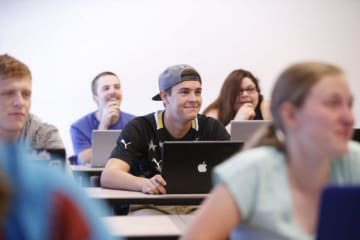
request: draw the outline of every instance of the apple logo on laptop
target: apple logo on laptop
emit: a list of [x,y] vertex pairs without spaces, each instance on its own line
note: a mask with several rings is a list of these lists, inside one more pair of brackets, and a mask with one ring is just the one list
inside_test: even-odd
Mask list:
[[202,163],[198,164],[197,168],[198,170],[198,172],[203,173],[207,172],[207,165],[204,160]]

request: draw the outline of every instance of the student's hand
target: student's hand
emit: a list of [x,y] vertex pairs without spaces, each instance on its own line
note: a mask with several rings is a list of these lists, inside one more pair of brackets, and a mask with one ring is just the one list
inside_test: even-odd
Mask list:
[[166,182],[161,175],[158,174],[149,179],[146,179],[145,183],[142,188],[142,192],[144,193],[151,194],[165,194],[166,192],[165,185],[166,187]]
[[234,118],[234,120],[251,120],[255,118],[255,108],[253,104],[249,103],[246,103],[241,106],[240,107]]
[[114,119],[119,117],[120,110],[118,101],[109,101],[102,110],[100,118],[99,130],[101,125],[102,130],[103,129],[108,129]]

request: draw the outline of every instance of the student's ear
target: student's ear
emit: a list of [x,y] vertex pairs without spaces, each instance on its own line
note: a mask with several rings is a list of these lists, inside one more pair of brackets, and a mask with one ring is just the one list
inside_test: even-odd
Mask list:
[[168,104],[169,103],[168,98],[168,93],[165,91],[160,91],[160,96],[164,104]]
[[294,126],[297,124],[296,111],[297,108],[291,103],[289,102],[285,102],[279,106],[279,114],[281,118],[284,125],[285,126],[289,127]]
[[98,104],[98,96],[94,95],[93,96],[93,100],[96,104],[97,106]]

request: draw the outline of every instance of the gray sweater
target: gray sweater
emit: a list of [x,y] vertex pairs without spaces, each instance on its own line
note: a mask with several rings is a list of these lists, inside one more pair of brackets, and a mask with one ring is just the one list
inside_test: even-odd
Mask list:
[[54,126],[50,124],[46,123],[42,121],[36,116],[32,114],[29,114],[25,124],[25,126],[21,136],[21,141],[23,141],[30,147],[34,149],[43,148],[48,148],[46,149],[55,148],[64,148],[64,145],[59,133],[58,129]]

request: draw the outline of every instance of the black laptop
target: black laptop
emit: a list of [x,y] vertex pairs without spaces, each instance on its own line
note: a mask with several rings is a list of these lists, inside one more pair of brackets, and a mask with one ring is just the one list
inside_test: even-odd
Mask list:
[[352,135],[352,140],[359,142],[360,142],[360,128],[354,128],[353,137]]
[[352,239],[360,239],[360,185],[355,186],[329,186],[324,189],[321,200],[316,238],[318,240]]
[[214,166],[215,166],[227,159],[242,148],[243,143],[238,141],[165,141],[162,150],[162,175],[167,183],[166,188],[168,194],[191,194],[207,193],[211,190],[212,186],[211,172]]

